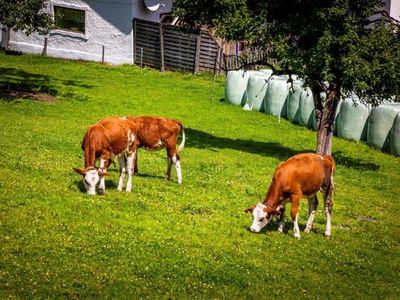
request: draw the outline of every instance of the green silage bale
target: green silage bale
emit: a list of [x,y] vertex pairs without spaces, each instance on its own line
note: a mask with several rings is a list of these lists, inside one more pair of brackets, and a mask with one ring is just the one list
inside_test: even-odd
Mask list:
[[370,106],[366,105],[362,103],[356,98],[349,97],[344,99],[341,101],[340,110],[337,116],[336,128],[337,130],[337,136],[352,140],[358,141],[367,139],[368,120],[370,112]]
[[302,89],[302,91],[300,95],[299,103],[298,116],[298,121],[300,125],[316,130],[315,110],[312,91],[308,86],[306,89]]
[[295,123],[299,123],[299,115],[298,117],[299,111],[300,99],[303,89],[302,84],[303,86],[303,82],[299,80],[295,80],[293,83],[293,87],[289,87],[289,95],[287,101],[287,119]]
[[246,101],[246,90],[249,77],[249,72],[245,72],[241,70],[237,71],[229,71],[227,75],[225,89],[225,101],[235,105],[243,105]]
[[394,124],[395,119],[397,115],[400,111],[400,104],[382,104],[378,106],[373,108],[372,108],[368,124],[367,137],[367,143],[372,146],[381,149],[382,151],[386,151],[390,150],[390,136],[391,130]]
[[270,69],[260,69],[259,71],[267,75],[267,79],[269,79],[272,75],[273,71]]
[[390,141],[390,150],[391,154],[398,156],[400,156],[400,113],[398,113],[393,124],[391,132]]
[[264,111],[264,104],[266,92],[268,84],[268,76],[265,74],[252,74],[249,79],[246,92],[247,98],[247,102],[249,109],[257,111]]
[[287,116],[286,102],[289,94],[289,90],[287,82],[288,78],[287,76],[274,76],[270,79],[266,93],[265,110],[266,113],[276,116],[281,116],[286,118]]

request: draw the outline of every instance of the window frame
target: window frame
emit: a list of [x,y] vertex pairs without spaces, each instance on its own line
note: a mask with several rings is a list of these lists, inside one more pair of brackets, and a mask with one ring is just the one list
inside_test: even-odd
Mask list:
[[84,33],[60,28],[55,28],[50,32],[54,33],[57,33],[73,37],[78,37],[87,39],[88,31],[88,13],[89,11],[87,7],[70,4],[60,3],[53,3],[52,1],[51,6],[51,12],[53,16],[53,20],[55,24],[55,7],[67,8],[68,9],[79,10],[84,12]]

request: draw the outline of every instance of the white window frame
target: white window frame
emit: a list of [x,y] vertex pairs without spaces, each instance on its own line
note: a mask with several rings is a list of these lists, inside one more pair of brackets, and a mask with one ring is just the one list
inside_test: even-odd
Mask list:
[[55,7],[60,7],[78,10],[84,11],[85,17],[85,32],[83,33],[60,29],[53,29],[50,34],[60,34],[72,37],[75,37],[87,39],[88,37],[88,16],[89,10],[87,6],[81,6],[74,4],[59,3],[55,2],[51,2],[50,9],[51,9],[51,13],[53,16],[53,21],[55,21]]

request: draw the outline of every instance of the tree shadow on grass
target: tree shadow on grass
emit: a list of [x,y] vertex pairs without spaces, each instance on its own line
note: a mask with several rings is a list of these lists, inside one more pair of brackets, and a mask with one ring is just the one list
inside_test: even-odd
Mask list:
[[3,74],[0,78],[0,100],[10,102],[16,99],[23,98],[27,98],[35,100],[44,100],[48,102],[54,101],[56,96],[60,96],[59,88],[60,84],[70,87],[71,86],[86,88],[92,88],[93,86],[85,84],[81,84],[80,81],[72,80],[62,80],[56,79],[51,76],[40,74],[31,73],[21,70],[13,68],[0,68],[0,74]]
[[[231,149],[248,153],[269,157],[275,157],[284,160],[301,152],[290,148],[285,147],[276,142],[261,142],[252,140],[234,139],[224,137],[220,137],[192,128],[185,128],[185,132],[187,135],[187,146],[195,148],[212,150],[219,149]],[[313,152],[309,150],[305,152]]]
[[343,166],[348,168],[361,170],[368,171],[375,171],[379,169],[380,167],[379,165],[369,162],[364,161],[362,160],[344,156],[342,151],[336,151],[331,154],[334,158],[337,165]]
[[[185,132],[187,135],[187,146],[200,149],[216,150],[221,149],[231,149],[248,153],[269,157],[275,157],[282,161],[286,160],[296,154],[308,152],[315,153],[315,150],[311,150],[311,149],[299,151],[284,146],[276,142],[262,142],[251,140],[235,139],[223,137],[219,137],[193,128],[185,128]],[[336,164],[349,168],[363,170],[375,170],[379,169],[379,166],[373,163],[367,162],[360,159],[355,159],[344,156],[340,150],[333,153]]]

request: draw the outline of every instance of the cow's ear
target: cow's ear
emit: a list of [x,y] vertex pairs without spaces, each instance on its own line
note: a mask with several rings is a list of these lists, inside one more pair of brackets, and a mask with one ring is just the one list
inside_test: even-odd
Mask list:
[[102,177],[106,176],[106,171],[98,170],[98,173],[100,177]]
[[83,176],[85,176],[86,175],[86,171],[82,169],[77,168],[73,168],[74,171]]
[[246,213],[252,213],[254,209],[256,206],[257,205],[254,205],[246,209],[245,210]]
[[270,209],[266,206],[263,208],[263,212],[270,214],[274,214],[276,212],[272,211],[270,210],[272,209]]

